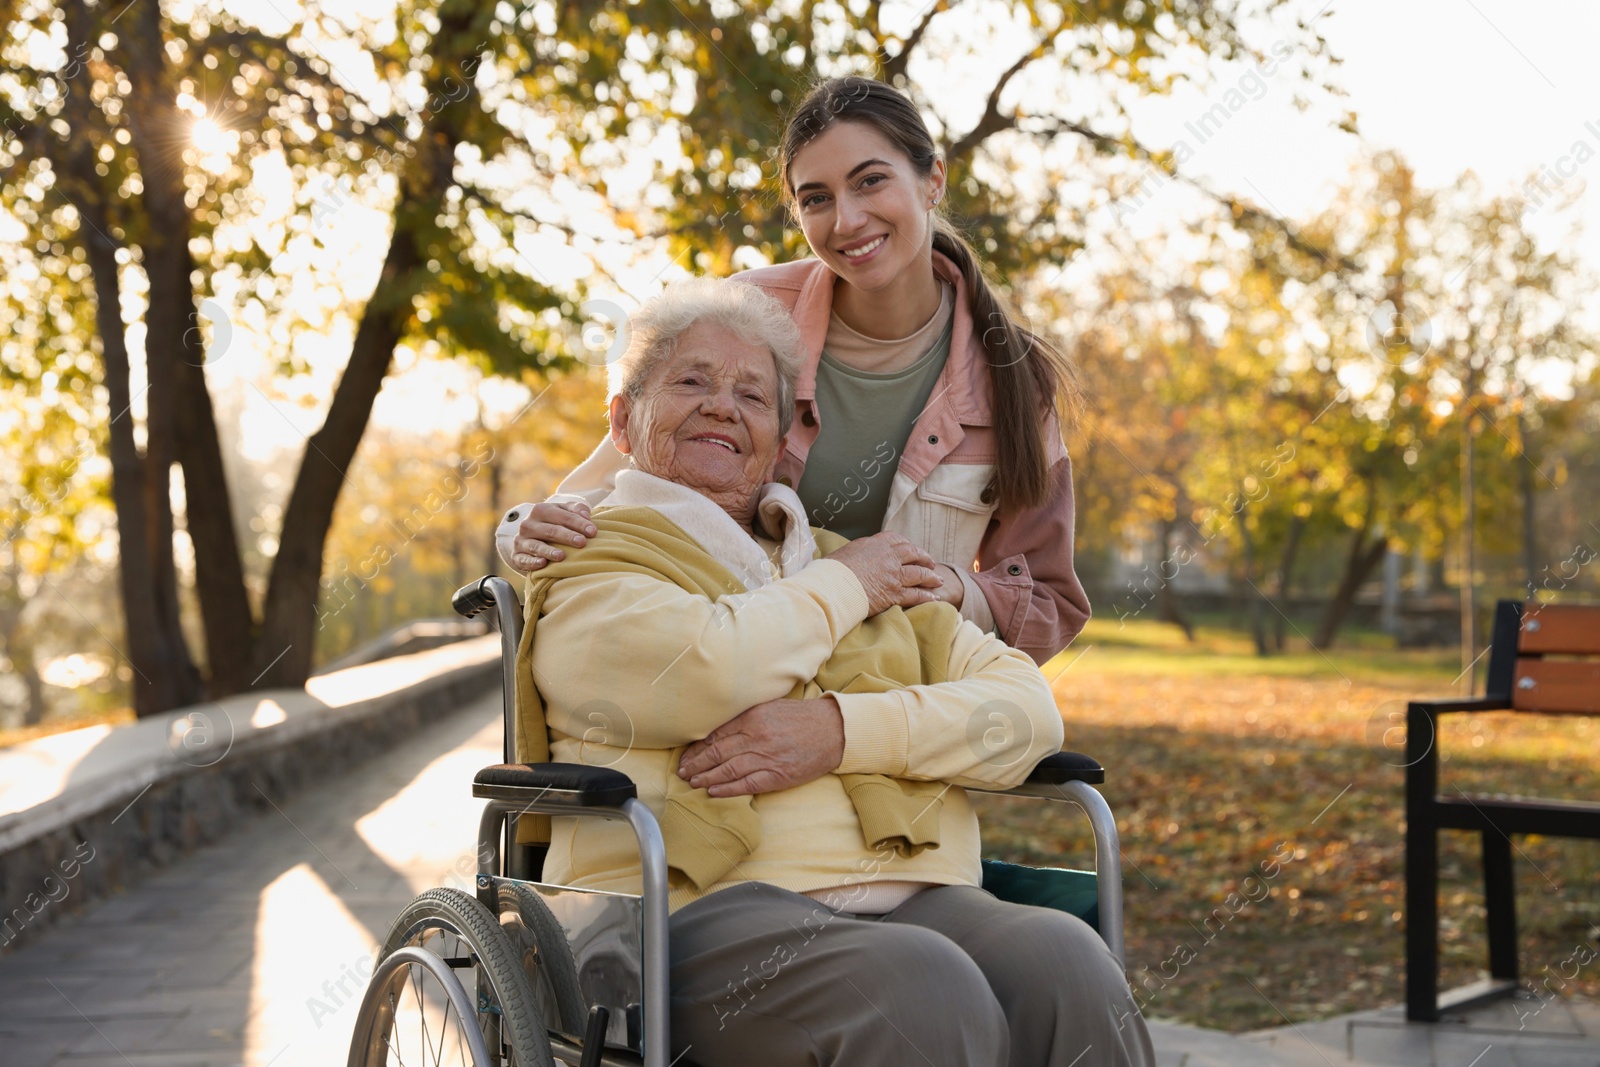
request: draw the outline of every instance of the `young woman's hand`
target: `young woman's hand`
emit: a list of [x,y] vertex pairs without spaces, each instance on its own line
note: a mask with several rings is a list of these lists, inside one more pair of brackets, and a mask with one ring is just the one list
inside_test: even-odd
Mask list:
[[527,574],[543,568],[548,561],[558,561],[564,558],[563,545],[582,548],[588,538],[597,535],[597,529],[590,520],[590,507],[582,502],[546,502],[529,505],[527,514],[521,518],[511,543],[508,564],[520,573]]
[[958,572],[950,564],[936,564],[936,568],[940,582],[937,598],[960,610],[964,599],[965,586]]
[[870,615],[875,615],[894,606],[909,607],[939,599],[940,577],[930,556],[902,535],[886,531],[847,543],[827,557],[845,564],[856,575],[867,595]]

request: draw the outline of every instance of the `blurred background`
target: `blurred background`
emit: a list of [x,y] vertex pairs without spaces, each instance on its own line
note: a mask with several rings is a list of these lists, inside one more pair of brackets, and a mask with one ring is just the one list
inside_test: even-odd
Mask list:
[[[1059,337],[1076,359],[1086,396],[1069,433],[1078,504],[1077,560],[1096,619],[1049,667],[1074,746],[1128,771],[1115,781],[1129,862],[1129,968],[1156,967],[1195,926],[1188,914],[1289,840],[1297,876],[1157,999],[1173,1015],[1237,1030],[1278,1022],[1277,1009],[1230,978],[1278,973],[1283,1010],[1299,1019],[1394,1000],[1400,990],[1400,772],[1384,730],[1406,698],[1478,689],[1495,599],[1593,600],[1600,589],[1599,197],[1600,71],[1589,53],[1600,23],[1589,4],[1158,0],[837,2],[372,0],[5,0],[0,74],[0,747],[86,726],[124,723],[255,689],[290,687],[409,622],[447,615],[450,590],[499,566],[491,535],[503,507],[547,494],[603,435],[604,366],[625,341],[627,312],[677,276],[731,272],[808,254],[775,193],[775,149],[785,115],[816,77],[856,72],[889,80],[917,100],[952,169],[947,205],[1033,328]],[[1600,789],[1593,727],[1475,716],[1450,737],[1462,783],[1593,799]],[[1530,970],[1600,935],[1595,843],[1533,840],[1523,923]],[[1473,977],[1483,954],[1476,866],[1446,848],[1446,983]],[[1037,812],[996,801],[987,847],[1046,861],[1074,838]]]

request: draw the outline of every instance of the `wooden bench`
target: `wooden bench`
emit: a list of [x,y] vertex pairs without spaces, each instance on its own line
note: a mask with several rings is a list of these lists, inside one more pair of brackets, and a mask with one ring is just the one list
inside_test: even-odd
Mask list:
[[[1464,793],[1458,786],[1448,795],[1438,795],[1438,717],[1448,713],[1505,710],[1544,714],[1600,714],[1600,605],[1529,605],[1507,599],[1497,603],[1485,697],[1411,702],[1408,707],[1406,750],[1406,891],[1407,1019],[1414,1021],[1438,1021],[1440,1013],[1512,993],[1519,987],[1511,834],[1529,834],[1600,839],[1600,804]],[[1482,843],[1490,978],[1440,996],[1438,989],[1438,833],[1444,828],[1479,832]]]

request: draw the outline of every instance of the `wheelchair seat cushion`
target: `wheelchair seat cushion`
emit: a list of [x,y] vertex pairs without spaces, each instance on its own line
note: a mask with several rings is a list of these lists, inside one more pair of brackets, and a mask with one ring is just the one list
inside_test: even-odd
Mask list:
[[986,859],[982,861],[982,888],[1002,901],[1049,908],[1069,913],[1083,920],[1098,932],[1099,913],[1097,877],[1095,873],[1061,868],[1038,868]]

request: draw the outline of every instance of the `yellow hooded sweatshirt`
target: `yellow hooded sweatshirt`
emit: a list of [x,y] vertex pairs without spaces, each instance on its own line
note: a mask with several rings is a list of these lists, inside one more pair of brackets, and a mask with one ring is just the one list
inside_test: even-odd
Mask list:
[[[525,761],[556,759],[615,767],[631,775],[663,826],[671,875],[671,906],[676,908],[716,888],[756,879],[803,891],[876,880],[918,884],[979,883],[976,820],[955,778],[986,785],[1014,785],[1041,756],[1060,749],[1060,719],[1047,686],[1032,662],[938,604],[865,616],[864,595],[846,567],[819,558],[844,542],[828,532],[797,527],[799,507],[762,507],[769,526],[790,518],[782,547],[784,583],[755,575],[747,547],[768,555],[714,503],[687,489],[633,470],[619,476],[617,495],[592,515],[600,535],[529,578],[517,689]],[[834,693],[846,721],[846,759],[836,772],[799,787],[754,797],[712,798],[675,774],[684,747],[753,704],[780,697],[809,698]],[[637,892],[639,861],[625,825],[560,817],[556,821],[546,876],[570,884]],[[943,749],[927,768],[911,766],[911,737],[896,745],[908,707],[939,705]],[[657,597],[681,606],[686,594],[703,607],[729,606],[684,628],[659,625],[677,609],[662,603],[651,624],[622,618]],[[767,676],[760,692],[693,683],[719,649],[725,674]],[[775,585],[789,585],[790,604],[764,614],[753,603]],[[756,646],[734,639],[743,655],[727,655],[729,633],[761,627]],[[546,832],[525,816],[522,839],[541,839]],[[786,502],[792,491],[772,485],[768,493]],[[695,529],[691,537],[669,514]]]

